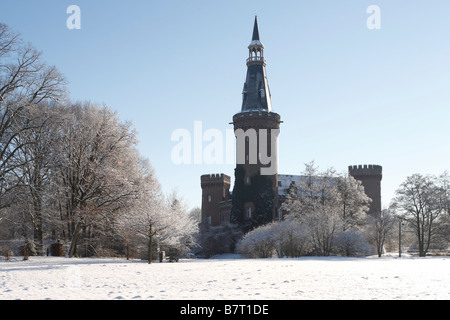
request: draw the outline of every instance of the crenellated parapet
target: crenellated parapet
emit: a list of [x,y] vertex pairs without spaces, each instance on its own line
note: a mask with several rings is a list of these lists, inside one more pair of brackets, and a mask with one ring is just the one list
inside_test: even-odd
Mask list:
[[224,186],[224,185],[229,187],[231,182],[231,178],[227,175],[222,173],[220,174],[210,174],[202,175],[201,178],[201,187],[204,188],[213,188],[220,187]]
[[352,176],[356,178],[357,177],[372,177],[382,179],[382,167],[383,166],[370,164],[371,165],[352,165],[348,167],[349,173]]
[[238,113],[233,116],[234,129],[241,129],[246,130],[251,128],[256,130],[261,129],[279,129],[281,124],[280,115],[276,113],[263,110],[251,110]]

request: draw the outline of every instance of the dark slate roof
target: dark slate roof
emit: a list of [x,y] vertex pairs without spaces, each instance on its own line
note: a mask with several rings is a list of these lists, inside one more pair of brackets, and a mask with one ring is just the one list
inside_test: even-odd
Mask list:
[[247,73],[246,81],[244,85],[243,94],[242,112],[253,110],[258,110],[271,111],[270,92],[266,75],[265,68],[263,64],[253,64],[248,66]]

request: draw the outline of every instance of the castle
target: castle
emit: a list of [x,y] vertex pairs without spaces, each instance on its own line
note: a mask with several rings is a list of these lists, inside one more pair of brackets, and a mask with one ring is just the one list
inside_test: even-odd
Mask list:
[[[233,116],[233,124],[237,141],[236,147],[237,163],[235,171],[235,189],[238,185],[245,186],[250,186],[255,176],[264,175],[267,189],[273,194],[273,205],[270,220],[282,219],[282,213],[280,208],[292,182],[298,184],[303,176],[296,175],[278,174],[277,162],[278,136],[280,129],[281,119],[280,115],[272,111],[271,98],[266,71],[266,61],[264,57],[264,46],[260,39],[258,21],[255,17],[252,39],[249,47],[249,56],[246,62],[247,66],[247,74],[243,89],[242,107],[240,112]],[[230,190],[230,176],[223,174],[209,174],[201,176],[202,200],[201,212],[202,216],[202,223],[217,227],[223,223],[230,222],[233,203]],[[350,175],[362,182],[366,195],[372,199],[368,214],[375,214],[381,210],[381,191],[382,167],[378,165],[352,165],[347,168]],[[248,199],[242,204],[244,208],[238,220],[242,223],[251,219],[256,213],[257,208],[252,200]]]

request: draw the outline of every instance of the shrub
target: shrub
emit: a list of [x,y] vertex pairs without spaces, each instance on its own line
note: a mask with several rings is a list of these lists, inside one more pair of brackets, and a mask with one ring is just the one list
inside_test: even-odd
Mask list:
[[337,234],[333,242],[333,248],[336,253],[345,256],[362,256],[367,255],[370,251],[370,246],[363,235],[353,230],[350,230]]
[[266,225],[259,227],[249,232],[243,237],[239,243],[237,248],[239,253],[244,254],[252,258],[268,258],[272,257],[275,250],[276,245],[276,241],[272,231],[273,231],[273,223],[271,223]]

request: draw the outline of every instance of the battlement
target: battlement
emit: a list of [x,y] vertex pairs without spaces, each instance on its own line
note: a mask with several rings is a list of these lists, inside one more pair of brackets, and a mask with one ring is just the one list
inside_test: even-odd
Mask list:
[[280,120],[280,115],[274,112],[264,110],[260,110],[256,109],[257,110],[249,110],[241,112],[238,113],[233,116],[233,120],[235,121],[240,119],[241,118],[253,117],[255,118],[270,119],[278,121]]
[[254,129],[279,129],[281,121],[280,119],[280,115],[274,112],[270,112],[262,110],[252,110],[238,113],[233,116],[233,122],[229,124],[234,124],[234,129],[240,128],[246,130],[251,128]]
[[202,175],[201,178],[201,186],[202,188],[207,187],[221,186],[225,184],[230,186],[231,180],[230,176],[227,175],[222,173],[223,174],[210,174]]
[[352,165],[348,167],[349,174],[353,176],[382,176],[382,167],[383,166],[370,164],[371,165]]

